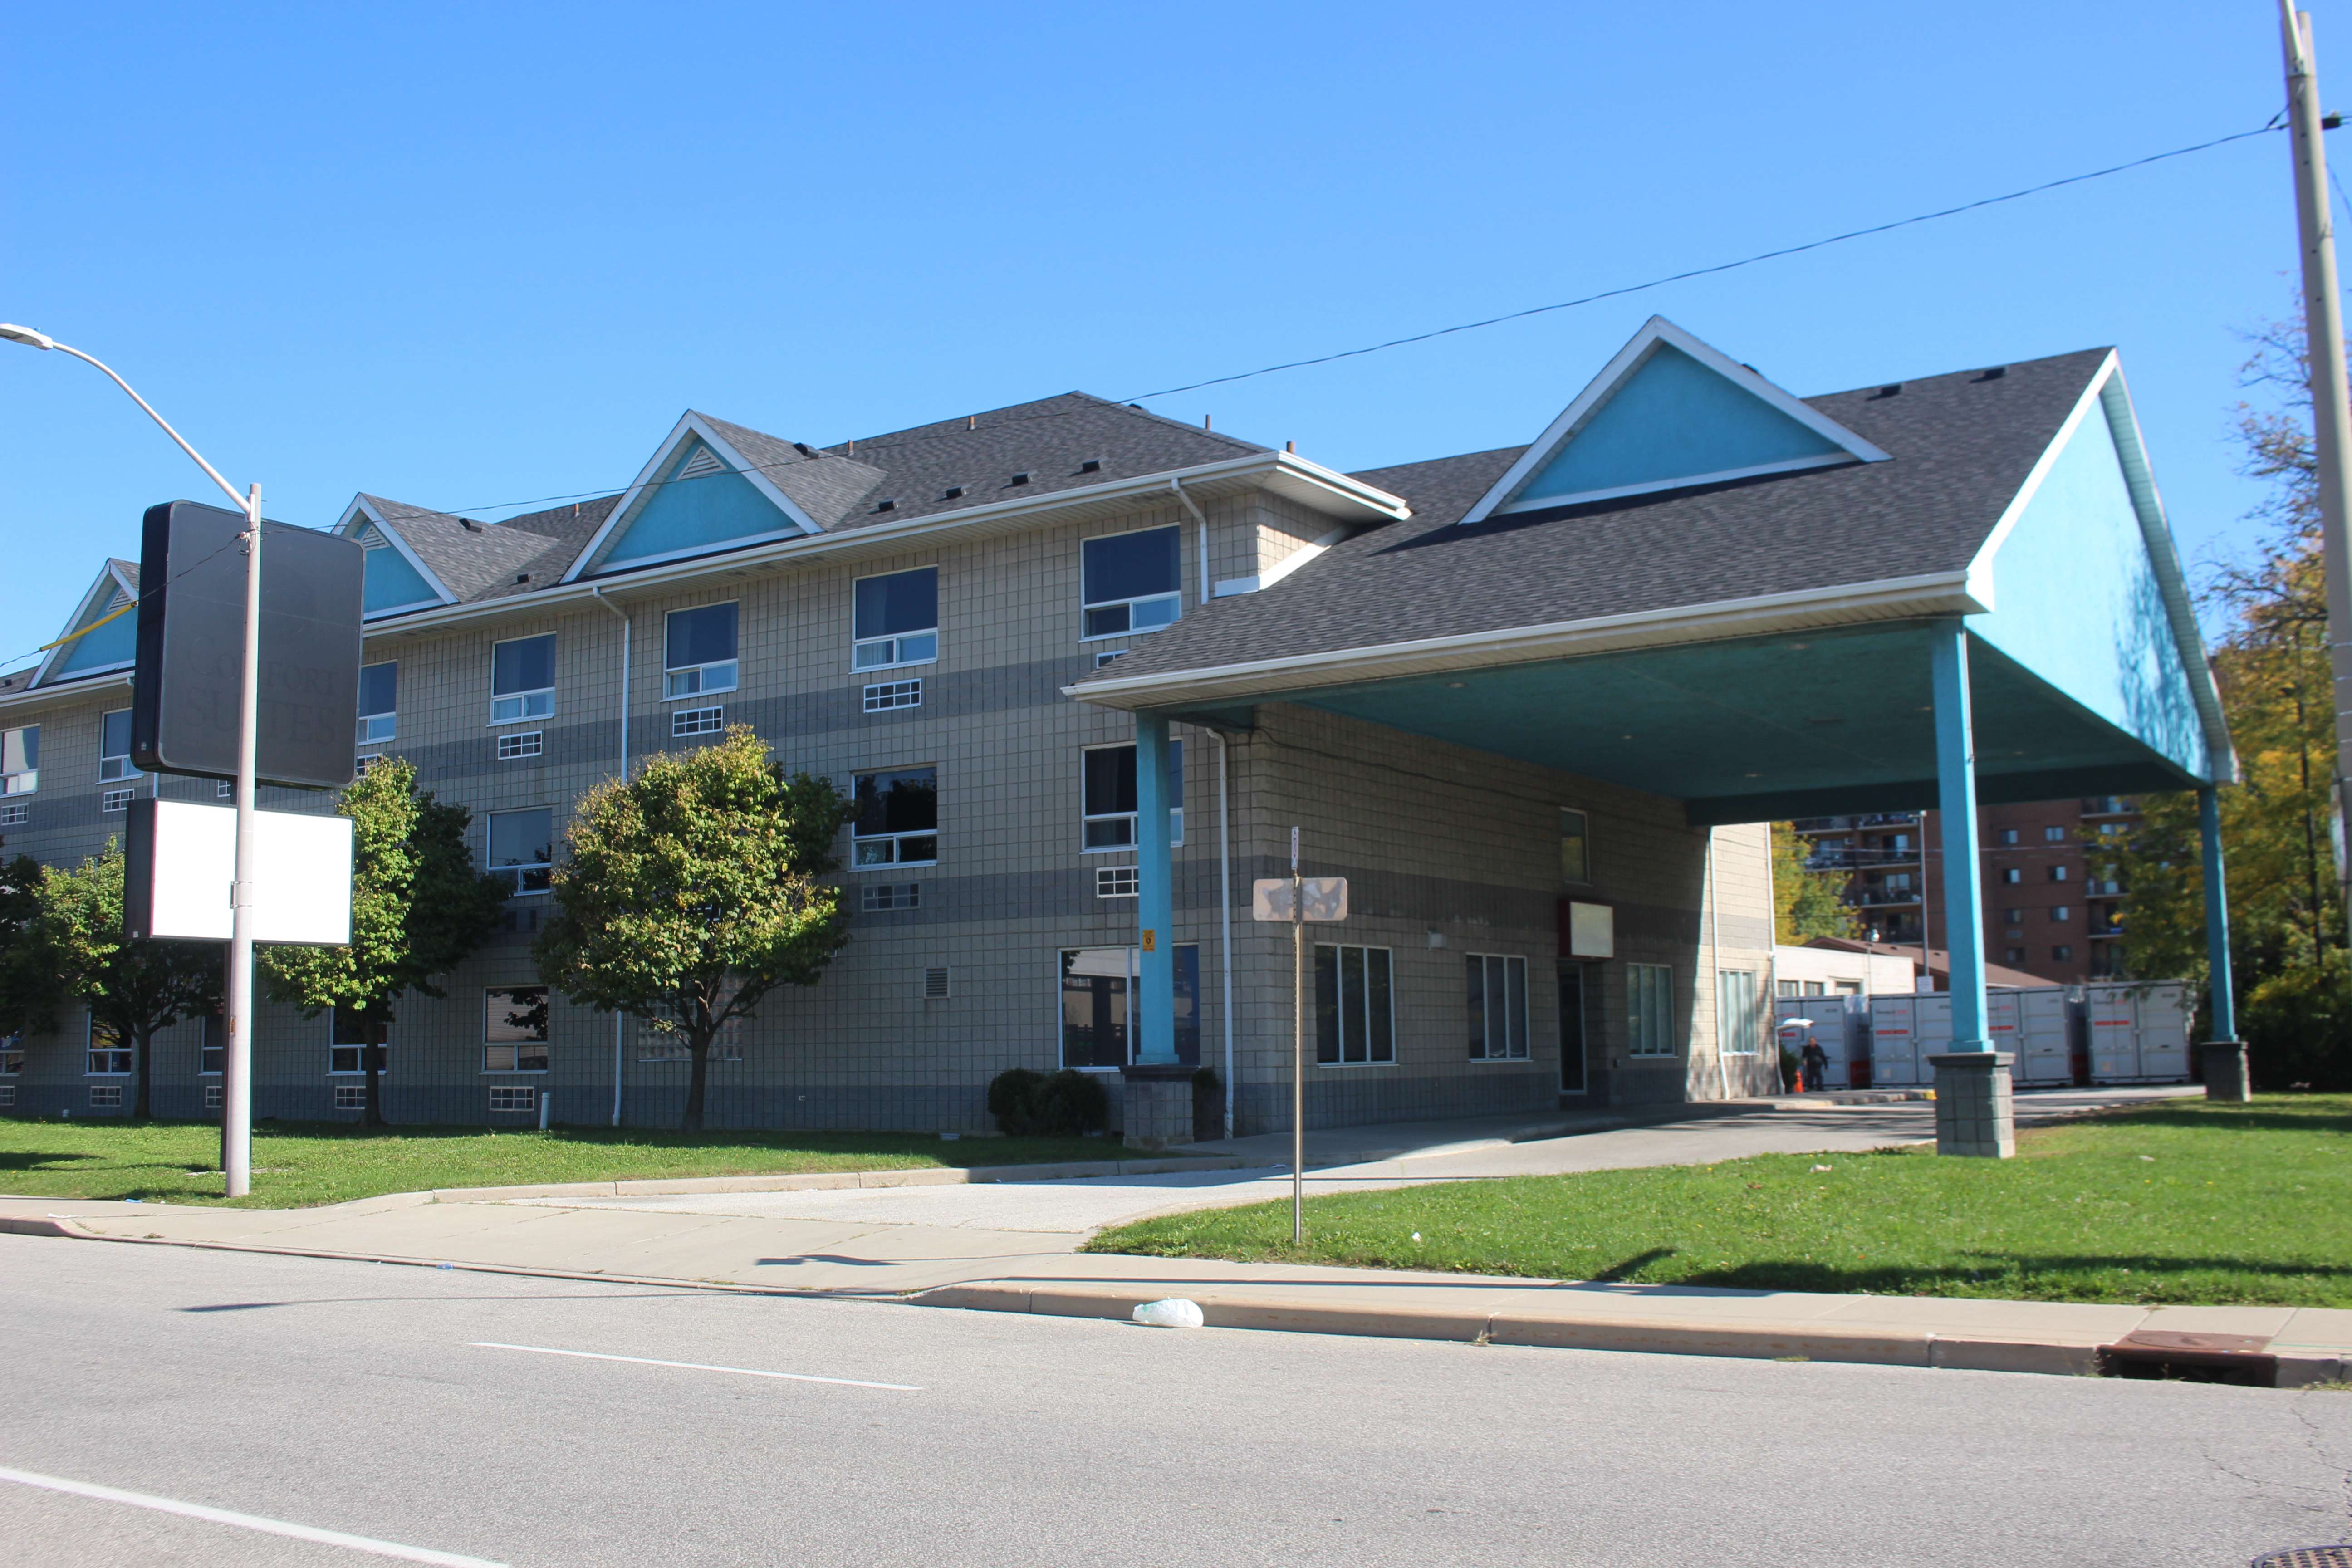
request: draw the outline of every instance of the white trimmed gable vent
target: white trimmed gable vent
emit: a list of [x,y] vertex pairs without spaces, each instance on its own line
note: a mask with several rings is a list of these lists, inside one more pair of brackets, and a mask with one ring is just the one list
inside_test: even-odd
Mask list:
[[724,471],[726,466],[709,447],[698,445],[692,454],[677,471],[676,479],[688,479]]
[[357,541],[364,551],[373,551],[389,548],[390,542],[376,526],[370,524],[356,535]]

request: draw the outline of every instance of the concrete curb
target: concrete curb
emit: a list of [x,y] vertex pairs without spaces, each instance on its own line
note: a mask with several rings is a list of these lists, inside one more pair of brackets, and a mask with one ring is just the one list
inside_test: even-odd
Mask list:
[[[2100,1343],[1941,1335],[1923,1331],[1842,1329],[1815,1322],[1712,1322],[1595,1313],[1580,1315],[1509,1309],[1484,1312],[1425,1307],[1350,1308],[1270,1296],[1238,1299],[1195,1292],[1208,1326],[1587,1350],[1824,1362],[2067,1375],[2093,1375],[2100,1372]],[[910,1297],[912,1305],[1126,1321],[1146,1295],[1135,1289],[1042,1283],[981,1282],[937,1288]],[[1150,1294],[1184,1291],[1179,1281],[1152,1285]],[[2317,1357],[2297,1381],[2320,1381]]]
[[[405,1207],[394,1198],[415,1203],[491,1202],[520,1198],[614,1196],[827,1190],[1048,1181],[1243,1169],[1248,1163],[1229,1155],[1034,1164],[789,1173],[785,1174],[628,1180],[445,1189],[355,1202]],[[344,1212],[359,1212],[355,1205],[330,1205]]]

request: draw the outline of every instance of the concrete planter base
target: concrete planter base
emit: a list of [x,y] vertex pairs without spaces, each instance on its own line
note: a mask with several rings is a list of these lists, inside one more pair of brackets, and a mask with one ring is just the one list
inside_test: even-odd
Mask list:
[[2005,1159],[2014,1154],[2013,1105],[2011,1054],[1987,1051],[1933,1055],[1928,1058],[1935,1070],[1937,1151],[1940,1155]]
[[1180,1063],[1129,1065],[1121,1069],[1123,1136],[1126,1147],[1156,1150],[1194,1141],[1193,1068]]
[[2202,1042],[2198,1047],[2208,1100],[2240,1102],[2249,1101],[2252,1096],[2246,1048],[2242,1041]]

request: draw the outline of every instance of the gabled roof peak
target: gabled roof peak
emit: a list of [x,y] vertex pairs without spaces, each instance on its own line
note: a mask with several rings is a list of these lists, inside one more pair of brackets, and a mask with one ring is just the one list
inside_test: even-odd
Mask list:
[[1462,519],[1472,523],[1495,515],[1792,472],[1837,464],[1885,461],[1890,456],[1844,426],[1662,317],[1654,315]]

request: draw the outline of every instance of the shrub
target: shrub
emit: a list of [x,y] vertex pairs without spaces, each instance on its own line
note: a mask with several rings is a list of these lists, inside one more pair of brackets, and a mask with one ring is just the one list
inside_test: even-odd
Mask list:
[[1108,1095],[1095,1076],[1066,1068],[1045,1079],[1034,1100],[1033,1130],[1038,1135],[1074,1136],[1106,1127],[1108,1119]]
[[1002,1131],[1010,1136],[1029,1136],[1038,1093],[1046,1081],[1045,1075],[1028,1068],[1013,1068],[1000,1074],[990,1084],[985,1106]]
[[2323,1090],[2352,1089],[2352,975],[2343,952],[2329,953],[2323,965],[2290,968],[2258,984],[2246,998],[2239,1016],[2240,1033],[2247,1046],[2250,1072],[2255,1087],[2268,1091],[2303,1086]]

